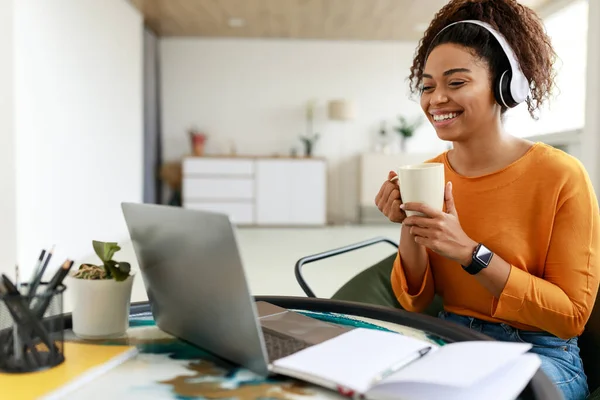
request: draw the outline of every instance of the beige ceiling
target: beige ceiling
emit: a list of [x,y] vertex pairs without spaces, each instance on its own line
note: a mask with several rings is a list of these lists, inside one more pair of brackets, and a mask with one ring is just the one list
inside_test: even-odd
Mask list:
[[[212,37],[323,39],[336,40],[418,40],[434,14],[449,0],[130,0],[143,14],[147,25],[153,29],[159,36],[189,36]],[[552,7],[552,3],[564,3],[566,0],[519,0],[520,2],[541,12]]]

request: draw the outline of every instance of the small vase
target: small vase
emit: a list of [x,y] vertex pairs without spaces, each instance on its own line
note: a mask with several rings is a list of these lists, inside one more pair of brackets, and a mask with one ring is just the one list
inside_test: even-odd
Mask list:
[[190,132],[190,136],[192,148],[193,155],[199,157],[203,156],[204,154],[205,145],[206,141],[207,138],[205,134],[196,132]]
[[195,142],[193,145],[193,152],[194,156],[199,157],[203,156],[204,154],[204,148],[205,146],[203,142]]
[[406,144],[407,138],[404,136],[400,136],[400,149],[401,153],[405,153],[406,151]]
[[312,157],[313,148],[312,145],[307,145],[306,148],[306,157]]
[[69,276],[66,288],[74,293],[73,299],[74,305],[72,315],[73,333],[77,336],[84,339],[101,339],[121,337],[126,333],[129,323],[130,302],[134,277],[133,273],[126,280],[118,282],[113,279],[95,280],[82,279]]

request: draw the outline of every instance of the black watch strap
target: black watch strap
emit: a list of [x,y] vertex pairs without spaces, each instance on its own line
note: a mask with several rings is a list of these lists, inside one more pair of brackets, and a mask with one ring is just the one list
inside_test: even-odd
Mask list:
[[494,253],[486,247],[483,244],[479,243],[473,252],[472,259],[471,263],[466,266],[462,266],[465,271],[470,274],[474,275],[478,273],[483,269],[488,267],[490,263]]

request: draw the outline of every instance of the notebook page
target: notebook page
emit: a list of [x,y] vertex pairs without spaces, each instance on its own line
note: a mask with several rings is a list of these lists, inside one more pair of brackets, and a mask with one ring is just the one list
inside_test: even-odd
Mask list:
[[453,343],[442,347],[437,351],[389,377],[385,381],[395,381],[429,383],[451,386],[464,387],[470,386],[499,368],[515,360],[530,349],[532,345],[525,343],[504,342],[496,341],[466,341]]
[[373,378],[392,365],[423,348],[429,346],[436,346],[424,341],[396,333],[362,328],[356,328],[335,338],[275,361],[274,365],[296,373],[312,375],[356,391],[360,393],[366,392],[370,386]]
[[453,387],[432,384],[412,383],[391,383],[374,388],[367,394],[368,398],[381,400],[402,398],[404,400],[479,400],[483,399],[506,400],[513,400],[517,398],[529,382],[541,365],[541,360],[536,354],[526,353],[487,376],[469,388]]

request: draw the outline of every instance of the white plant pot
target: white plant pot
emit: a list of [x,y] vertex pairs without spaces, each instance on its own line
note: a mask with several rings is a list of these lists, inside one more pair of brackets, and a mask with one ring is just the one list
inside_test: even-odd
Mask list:
[[130,302],[134,277],[132,273],[126,280],[119,282],[113,279],[107,280],[92,280],[69,277],[66,283],[67,290],[72,292],[73,305],[72,320],[74,334],[79,337],[85,339],[115,338],[125,335],[129,323]]

